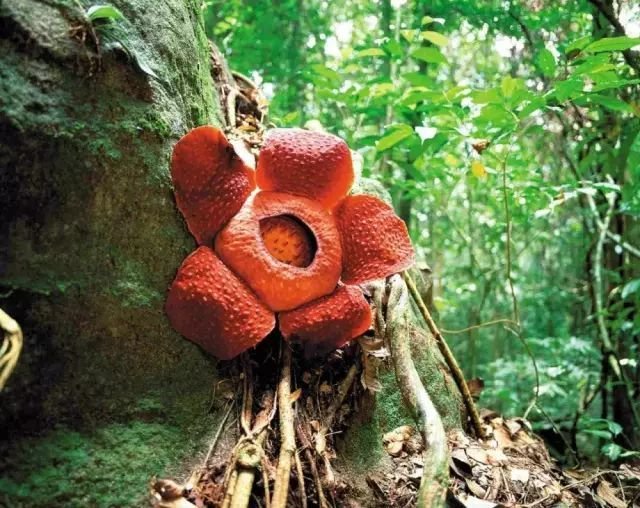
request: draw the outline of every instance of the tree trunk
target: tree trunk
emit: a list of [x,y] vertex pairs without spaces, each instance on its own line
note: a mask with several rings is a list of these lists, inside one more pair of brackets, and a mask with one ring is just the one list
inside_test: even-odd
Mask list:
[[[17,368],[0,398],[0,428],[9,439],[0,443],[0,499],[10,506],[140,506],[146,500],[149,480],[155,475],[182,476],[206,451],[206,439],[214,434],[223,412],[211,409],[216,377],[215,361],[171,330],[163,310],[165,294],[179,264],[195,246],[173,202],[168,163],[173,143],[190,128],[204,124],[220,125],[223,117],[211,74],[210,52],[197,0],[112,0],[125,18],[115,22],[121,30],[117,43],[109,44],[104,30],[91,24],[73,0],[13,0],[0,6],[0,278],[0,306],[22,325],[26,342]],[[363,489],[365,472],[385,459],[380,434],[411,420],[402,408],[392,372],[386,372],[376,411],[363,426],[354,425],[344,442],[341,472],[355,472]],[[462,426],[460,398],[432,339],[416,331],[419,369],[447,428]]]

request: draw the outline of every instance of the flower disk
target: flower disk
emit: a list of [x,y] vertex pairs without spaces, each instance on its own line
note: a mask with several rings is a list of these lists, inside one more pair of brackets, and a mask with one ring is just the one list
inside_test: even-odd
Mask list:
[[379,199],[368,195],[356,195],[347,197],[341,201],[333,212],[340,232],[343,252],[343,264],[342,281],[346,284],[360,284],[383,278],[406,269],[414,263],[414,253],[405,223],[397,216],[391,207]]
[[198,344],[219,359],[231,359],[260,342],[271,332],[275,325],[275,317],[235,275],[225,266],[210,248],[202,246],[185,259],[170,289],[165,308],[171,323],[175,330],[190,340]]
[[211,244],[215,235],[240,208],[255,186],[254,172],[246,166],[236,154],[233,148],[219,129],[209,126],[203,126],[192,130],[180,139],[174,148],[171,163],[171,174],[174,185],[177,205],[184,217],[191,232],[199,244]]
[[283,263],[297,267],[307,267],[313,259],[316,250],[315,241],[311,232],[302,224],[294,218],[282,215],[283,216],[269,217],[260,221],[260,231],[265,246],[272,256]]
[[281,332],[286,339],[298,338],[304,343],[307,350],[327,351],[341,347],[352,339],[361,335],[370,328],[372,320],[370,308],[359,287],[341,285],[335,292],[293,310],[279,314],[279,324]]
[[257,185],[263,190],[291,193],[317,200],[327,208],[331,208],[347,194],[353,183],[354,175],[350,150],[345,142],[339,138],[330,134],[296,129],[274,129],[269,131],[259,155],[256,172]]
[[[238,213],[218,235],[215,244],[216,251],[222,260],[251,287],[261,300],[274,311],[289,310],[334,291],[340,276],[342,255],[339,235],[333,217],[316,201],[288,194],[263,191],[251,196]],[[309,265],[300,267],[278,260],[269,250],[262,235],[261,226],[264,220],[282,216],[291,217],[308,227],[317,248]],[[271,242],[267,233],[267,243]]]

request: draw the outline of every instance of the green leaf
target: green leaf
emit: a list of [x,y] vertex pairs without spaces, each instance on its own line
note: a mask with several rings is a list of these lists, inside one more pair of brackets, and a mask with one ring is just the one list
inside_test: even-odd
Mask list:
[[476,104],[483,104],[492,103],[497,104],[503,102],[499,92],[497,88],[490,88],[492,89],[475,91],[471,93],[471,97]]
[[585,36],[576,40],[570,44],[565,48],[565,54],[568,54],[572,52],[579,51],[583,50],[591,41],[593,39],[589,36]]
[[637,292],[640,290],[640,277],[639,279],[635,279],[625,284],[622,290],[621,295],[623,299],[626,299],[628,296]]
[[604,53],[600,54],[593,54],[584,59],[581,59],[579,64],[574,69],[572,73],[574,75],[578,75],[590,72],[597,72],[601,70],[607,70],[608,65],[612,65],[610,62],[611,55]]
[[480,114],[477,118],[477,120],[486,122],[490,122],[496,124],[501,124],[506,123],[513,120],[513,116],[506,110],[500,105],[488,104],[482,110]]
[[422,26],[432,23],[435,23],[444,24],[445,21],[444,18],[434,18],[430,16],[424,16],[421,22]]
[[432,80],[424,74],[419,72],[409,72],[411,73],[406,73],[402,75],[403,79],[413,86],[424,86],[428,87],[432,84]]
[[426,101],[433,102],[434,98],[438,97],[439,98],[443,97],[441,93],[422,89],[424,90],[413,90],[408,92],[401,100],[401,104],[405,106],[411,106],[418,103]]
[[513,77],[507,75],[507,76],[503,77],[501,84],[501,88],[502,94],[505,98],[509,98],[513,95],[516,90],[524,88],[524,85],[521,79],[513,78]]
[[371,91],[370,96],[375,98],[384,96],[390,93],[397,88],[391,83],[386,83],[376,83],[371,86]]
[[439,49],[432,47],[420,47],[410,54],[412,57],[426,62],[431,63],[437,64],[446,62],[446,59]]
[[594,92],[610,89],[618,89],[627,86],[634,85],[640,83],[640,79],[620,80],[613,80],[600,82],[596,85],[592,87],[591,91]]
[[384,49],[393,57],[398,57],[402,56],[404,51],[402,46],[399,42],[394,39],[391,39],[383,44]]
[[88,19],[92,22],[99,20],[104,20],[115,21],[120,19],[124,19],[124,15],[117,8],[113,6],[108,4],[102,5],[96,5],[92,6],[86,11],[86,15]]
[[156,79],[160,79],[157,75],[151,68],[147,62],[139,54],[134,54],[133,62],[137,67],[140,70],[144,73]]
[[626,37],[617,37],[603,38],[593,42],[583,49],[587,52],[591,52],[595,53],[600,52],[623,51],[634,47],[635,46],[640,45],[640,38],[633,38],[624,36]]
[[408,42],[411,43],[415,40],[416,37],[419,32],[418,30],[412,30],[406,29],[400,31],[401,36]]
[[631,106],[623,100],[613,97],[596,94],[589,94],[581,101],[576,101],[579,102],[591,103],[603,106],[609,109],[614,111],[627,112],[631,112],[632,110]]
[[325,78],[332,82],[337,83],[341,82],[341,77],[339,73],[334,70],[327,67],[321,64],[315,64],[310,67],[316,74]]
[[422,38],[438,46],[446,46],[448,43],[448,38],[440,33],[432,31],[422,31],[421,34]]
[[602,453],[606,456],[612,461],[616,461],[621,455],[623,451],[622,447],[614,443],[608,443],[602,447]]
[[357,52],[355,56],[358,58],[369,57],[386,56],[386,54],[382,49],[378,48],[369,48]]
[[379,153],[394,146],[399,143],[413,134],[413,130],[411,126],[406,124],[399,124],[394,126],[392,132],[384,136],[377,141],[376,145],[376,149]]
[[299,111],[293,111],[288,113],[281,118],[281,122],[289,125],[298,120],[300,115]]
[[608,420],[607,421],[607,426],[610,432],[615,436],[619,435],[622,431],[623,429],[621,425],[614,421]]
[[526,103],[519,112],[518,116],[521,120],[527,117],[536,111],[544,107],[546,103],[545,99],[542,97],[533,97]]
[[556,70],[557,66],[555,58],[553,54],[547,48],[540,50],[535,61],[545,77],[551,77],[555,75]]
[[611,440],[613,436],[612,435],[609,431],[594,429],[584,429],[583,432],[587,434],[590,434],[603,439],[610,440]]
[[568,99],[576,97],[581,94],[584,86],[582,79],[572,77],[566,80],[558,81],[555,85],[554,95],[555,95],[559,102],[563,102]]

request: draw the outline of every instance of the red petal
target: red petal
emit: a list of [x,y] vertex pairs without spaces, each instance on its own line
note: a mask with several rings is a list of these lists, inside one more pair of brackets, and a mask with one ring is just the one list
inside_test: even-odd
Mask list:
[[166,305],[166,312],[174,329],[218,358],[223,360],[230,359],[254,346],[267,336],[275,327],[275,316],[222,262],[209,247],[202,246],[185,259],[170,289]]
[[372,319],[370,307],[359,288],[352,286],[341,285],[332,294],[322,297],[296,309],[279,314],[279,324],[281,332],[286,339],[297,338],[304,342],[307,350],[312,349],[327,351],[341,347],[352,339],[361,335],[370,328]]
[[[216,251],[222,260],[252,288],[262,301],[274,311],[289,310],[332,292],[336,286],[341,272],[341,249],[339,235],[333,217],[317,202],[303,197],[273,192],[260,192],[249,198],[240,211],[218,235],[215,244]],[[278,260],[269,252],[261,234],[261,220],[279,216],[292,217],[307,227],[315,238],[315,254],[309,266],[297,267]]]
[[203,126],[192,130],[180,139],[174,148],[171,163],[171,173],[174,185],[177,205],[184,217],[191,232],[199,244],[211,244],[214,236],[240,208],[255,186],[254,172],[243,163],[220,130],[210,126]]
[[360,284],[385,277],[404,270],[414,263],[414,252],[405,223],[397,216],[391,207],[379,199],[368,195],[347,196],[333,211],[340,232],[343,252],[343,266],[342,279],[345,284]]
[[353,184],[354,176],[350,151],[345,142],[339,138],[330,134],[298,129],[274,129],[269,131],[259,155],[256,174],[258,188],[295,194],[318,200],[326,207],[330,208],[346,195]]

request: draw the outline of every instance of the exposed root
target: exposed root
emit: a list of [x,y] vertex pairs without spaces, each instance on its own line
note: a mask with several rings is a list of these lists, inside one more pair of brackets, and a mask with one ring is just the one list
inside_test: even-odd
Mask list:
[[[383,494],[374,490],[380,502],[405,504],[417,498],[425,506],[439,506],[444,497],[447,481],[447,453],[441,421],[421,383],[410,356],[408,323],[409,295],[400,276],[392,278],[391,299],[381,291],[372,291],[376,313],[376,338],[366,337],[323,358],[304,359],[301,350],[285,341],[277,334],[237,360],[221,365],[229,385],[237,387],[234,401],[233,389],[227,389],[225,398],[230,401],[213,443],[205,465],[193,477],[193,488],[184,487],[183,499],[203,508],[239,508],[254,507],[283,508],[293,506],[328,508],[345,504],[356,491],[334,474],[333,465],[336,449],[334,434],[338,434],[348,426],[350,416],[356,408],[364,390],[374,390],[374,385],[356,383],[363,371],[362,351],[360,345],[382,362],[388,361],[389,353],[380,334],[382,330],[393,347],[394,362],[402,392],[423,433],[403,445],[403,456],[393,454],[394,460],[401,461],[414,454],[408,466],[401,469],[402,480]],[[232,407],[238,407],[238,418],[231,434],[222,430]],[[422,440],[428,449],[422,458]],[[379,344],[380,352],[369,343]],[[225,436],[216,447],[217,437]],[[418,481],[422,476],[423,480],[418,490]]]
[[291,363],[292,355],[290,347],[287,343],[282,343],[282,363],[281,376],[278,388],[278,402],[281,444],[274,487],[273,502],[273,508],[286,508],[290,479],[292,457],[295,452],[295,435],[291,396]]
[[307,508],[306,490],[305,488],[304,475],[301,461],[299,451],[296,449],[294,456],[298,485],[299,495],[301,502],[302,508]]
[[21,329],[17,322],[10,317],[10,316],[0,309],[0,328],[4,334],[2,345],[0,347],[0,391],[4,388],[17,363],[23,344],[23,337]]
[[[246,508],[249,504],[257,469],[261,466],[264,452],[262,447],[266,436],[266,431],[262,431],[255,440],[249,439],[242,443],[237,453],[237,476],[231,493],[229,507],[232,508]],[[265,505],[269,508],[270,504],[268,493],[265,497]]]
[[448,448],[443,423],[426,390],[420,379],[412,358],[408,341],[408,325],[409,299],[407,288],[400,276],[396,275],[389,279],[389,289],[386,322],[387,339],[391,349],[397,381],[405,403],[411,411],[422,434],[425,446],[424,470],[418,494],[418,507],[444,507],[448,482]]
[[[302,445],[314,482],[318,498],[318,505],[322,508],[329,508],[329,504],[324,493],[324,489],[320,477],[307,434],[308,429],[303,429],[300,422],[296,427],[296,433]],[[308,424],[305,419],[306,426],[308,427]]]
[[329,408],[326,415],[323,420],[319,429],[315,436],[315,451],[323,458],[326,474],[326,478],[325,483],[332,487],[335,483],[335,476],[331,467],[330,460],[327,452],[326,439],[328,433],[334,422],[337,412],[344,402],[346,397],[350,390],[357,376],[358,372],[357,364],[353,364],[339,387],[335,398]]
[[457,362],[447,343],[437,327],[416,286],[414,281],[408,272],[404,272],[403,277],[410,292],[419,309],[443,356],[460,391],[464,403],[471,420],[475,432],[478,438],[484,438],[484,431],[481,420],[465,379],[464,375]]

